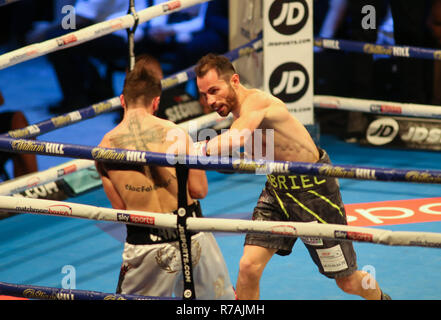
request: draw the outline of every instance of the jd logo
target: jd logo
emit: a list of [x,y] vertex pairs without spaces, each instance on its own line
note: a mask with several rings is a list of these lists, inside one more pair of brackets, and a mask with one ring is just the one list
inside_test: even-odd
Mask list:
[[306,92],[309,86],[309,77],[306,69],[301,65],[297,63],[293,62],[289,62],[281,65],[274,70],[270,77],[269,82],[269,86],[272,94],[287,103],[293,102],[299,100]]
[[269,20],[273,28],[278,32],[285,35],[292,35],[296,33],[303,28],[307,21],[309,16],[309,11],[308,6],[305,0],[275,0],[271,6],[269,13]]
[[374,145],[384,145],[393,141],[399,131],[399,127],[398,123],[395,119],[389,118],[381,118],[372,122],[369,126],[367,130],[366,138],[368,142]]

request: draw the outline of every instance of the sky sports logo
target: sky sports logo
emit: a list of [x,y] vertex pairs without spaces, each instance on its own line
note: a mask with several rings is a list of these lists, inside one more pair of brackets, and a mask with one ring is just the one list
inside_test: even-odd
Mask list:
[[181,7],[181,1],[176,1],[172,2],[162,5],[162,8],[164,13],[177,9]]
[[127,223],[131,222],[137,224],[155,225],[155,218],[150,216],[145,216],[132,214],[122,213],[117,213],[117,221],[125,222]]

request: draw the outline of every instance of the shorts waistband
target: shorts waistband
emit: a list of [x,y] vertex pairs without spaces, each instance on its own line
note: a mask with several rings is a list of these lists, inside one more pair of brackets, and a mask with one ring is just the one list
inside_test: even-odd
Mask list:
[[[178,241],[178,233],[176,229],[165,229],[146,227],[127,225],[127,235],[126,242],[130,244],[137,245],[144,245],[166,243]],[[187,217],[203,217],[199,201],[196,201],[188,207],[187,213]],[[191,236],[200,233],[198,232],[189,232]],[[177,215],[177,209],[172,213]]]

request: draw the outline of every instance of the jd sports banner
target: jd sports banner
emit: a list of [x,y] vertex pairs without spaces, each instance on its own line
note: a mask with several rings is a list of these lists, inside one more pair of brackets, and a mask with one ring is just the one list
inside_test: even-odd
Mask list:
[[367,127],[365,139],[360,140],[360,144],[367,144],[379,146],[393,147],[413,149],[432,150],[441,150],[441,120],[437,119],[408,118],[404,117],[387,117],[377,116],[372,119]]
[[312,0],[263,0],[264,5],[263,30],[264,62],[264,90],[279,98],[286,103],[289,110],[299,121],[306,125],[313,124],[313,22],[312,24],[313,14]]

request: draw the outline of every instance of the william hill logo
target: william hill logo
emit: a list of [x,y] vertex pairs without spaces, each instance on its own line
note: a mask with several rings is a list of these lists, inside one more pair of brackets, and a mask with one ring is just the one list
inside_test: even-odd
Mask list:
[[110,149],[96,147],[91,151],[92,157],[96,160],[106,160],[127,161],[139,163],[140,162],[147,163],[147,156],[146,152],[136,151],[128,151],[120,152]]
[[127,155],[123,152],[117,152],[113,150],[109,150],[102,148],[96,147],[98,148],[93,148],[91,153],[93,158],[96,160],[125,160],[126,156]]
[[19,151],[39,152],[44,152],[46,147],[42,144],[33,141],[21,140],[15,140],[11,142],[11,144],[12,150]]
[[57,154],[64,154],[64,149],[63,151],[64,146],[63,144],[53,143],[40,143],[32,141],[26,140],[15,140],[11,142],[11,146],[12,150],[19,151],[23,151],[33,153],[41,153],[46,154],[44,153]]

